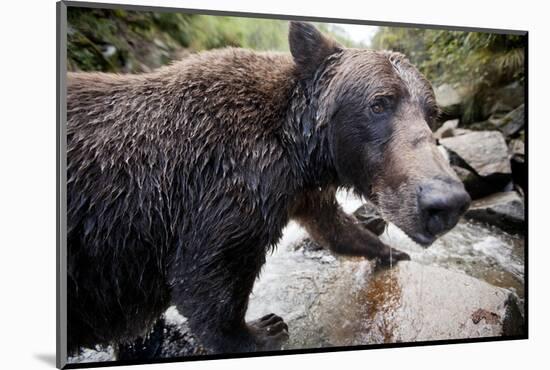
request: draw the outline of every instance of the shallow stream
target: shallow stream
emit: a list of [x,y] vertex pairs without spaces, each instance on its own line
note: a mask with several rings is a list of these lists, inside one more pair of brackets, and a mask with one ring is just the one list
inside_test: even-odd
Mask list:
[[[395,290],[401,289],[396,280],[393,286],[391,272],[383,285],[378,281],[369,284],[375,268],[374,263],[358,258],[338,258],[326,251],[304,248],[300,242],[308,235],[298,224],[291,222],[286,228],[281,241],[275,251],[270,255],[252,294],[247,316],[250,320],[271,312],[281,315],[289,325],[291,339],[285,348],[297,348],[365,344],[391,341],[389,327],[382,330],[372,330],[372,322],[378,303],[383,302],[386,308],[389,300],[400,298]],[[460,272],[498,287],[504,288],[516,294],[522,303],[524,295],[524,246],[523,237],[510,235],[496,228],[462,220],[455,228],[426,249],[417,245],[396,227],[390,224],[381,237],[384,242],[410,254],[412,261],[424,266],[434,266]],[[347,212],[351,212],[361,205],[360,200],[348,194],[339,193],[339,201]],[[440,276],[431,276],[421,267],[422,281]],[[417,307],[430,307],[429,302],[417,302]],[[401,325],[396,321],[381,325],[394,326]],[[423,300],[423,294],[418,294],[418,300]]]

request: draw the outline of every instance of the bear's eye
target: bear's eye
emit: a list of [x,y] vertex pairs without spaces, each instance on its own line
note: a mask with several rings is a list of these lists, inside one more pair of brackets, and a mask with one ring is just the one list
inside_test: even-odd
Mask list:
[[387,110],[389,103],[387,98],[377,98],[370,106],[371,111],[375,114],[381,114],[385,112]]
[[374,112],[372,113],[380,114],[384,112],[384,108],[382,104],[378,103],[375,103],[371,105],[371,110]]

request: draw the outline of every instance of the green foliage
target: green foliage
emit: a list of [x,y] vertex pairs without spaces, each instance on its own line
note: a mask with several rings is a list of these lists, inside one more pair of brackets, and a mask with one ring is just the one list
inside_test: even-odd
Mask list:
[[[257,50],[288,51],[288,21],[252,18],[211,16],[176,13],[145,12],[68,7],[68,70],[119,72],[139,72],[148,71],[197,51],[226,47],[242,47]],[[422,71],[435,86],[444,83],[458,84],[466,95],[463,116],[464,122],[484,119],[480,103],[490,90],[513,81],[523,81],[524,53],[524,37],[515,35],[392,27],[380,27],[372,42],[374,49],[389,49],[402,52]],[[317,27],[346,47],[366,47],[352,41],[343,28],[336,24],[316,23]]]
[[191,48],[196,51],[207,49],[219,48],[228,46],[249,48],[259,50],[287,50],[288,48],[286,35],[287,31],[287,26],[286,22],[274,20],[266,20],[247,18],[207,16],[203,15],[199,15],[194,18],[188,31],[192,39]]
[[523,36],[475,32],[381,27],[373,40],[373,47],[379,49],[389,49],[404,53],[432,81],[441,83],[446,82],[452,83],[468,81],[474,84],[492,85],[523,78],[523,70],[524,40]]
[[[137,72],[146,71],[160,66],[191,52],[224,47],[241,47],[259,50],[288,51],[288,21],[251,18],[211,16],[176,13],[164,13],[78,8],[68,7],[68,64],[70,70],[121,72]],[[340,27],[317,24],[320,28],[346,46],[360,46],[354,44]]]
[[471,122],[477,119],[483,119],[481,112],[481,103],[490,90],[514,81],[523,81],[524,75],[524,36],[491,33],[403,28],[395,28],[381,27],[373,39],[373,47],[377,49],[388,49],[405,53],[409,58],[432,83],[437,84],[448,83],[461,85],[466,95],[463,117],[463,122]]
[[188,43],[181,29],[189,22],[188,15],[176,14],[165,14],[146,12],[137,12],[121,10],[113,10],[78,8],[68,7],[68,66],[72,70],[119,72],[137,72],[160,66],[168,61],[175,51]]

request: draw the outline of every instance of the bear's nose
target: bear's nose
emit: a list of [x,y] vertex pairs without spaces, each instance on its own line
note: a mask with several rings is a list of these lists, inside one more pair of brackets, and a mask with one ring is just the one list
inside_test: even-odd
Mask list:
[[431,180],[420,185],[417,190],[419,208],[425,224],[425,228],[428,233],[435,237],[454,227],[463,213],[467,210],[471,202],[471,198],[465,190],[463,184],[453,179],[447,180],[438,180]]

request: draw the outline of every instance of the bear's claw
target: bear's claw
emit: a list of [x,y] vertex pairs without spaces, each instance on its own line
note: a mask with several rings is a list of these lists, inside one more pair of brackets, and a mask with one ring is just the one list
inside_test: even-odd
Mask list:
[[247,323],[251,333],[255,336],[258,351],[263,351],[280,350],[289,337],[288,332],[288,325],[284,322],[282,318],[272,313],[261,318],[248,323]]

